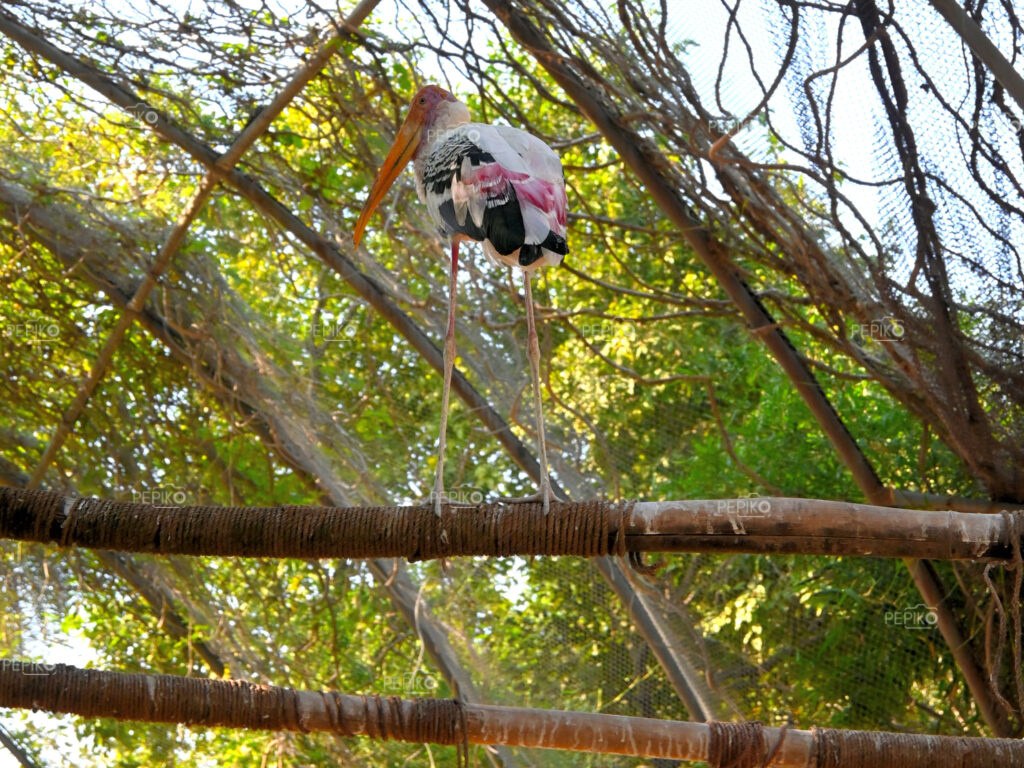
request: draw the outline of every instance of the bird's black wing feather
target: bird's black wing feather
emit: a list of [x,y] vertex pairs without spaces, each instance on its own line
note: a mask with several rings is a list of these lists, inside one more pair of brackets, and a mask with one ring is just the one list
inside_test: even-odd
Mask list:
[[452,191],[453,183],[463,183],[463,167],[474,169],[487,164],[495,163],[494,157],[463,134],[454,134],[433,148],[424,165],[423,184],[427,205],[439,213],[441,234],[445,236],[460,234],[477,241],[488,239],[500,255],[508,255],[522,247],[525,240],[525,229],[520,206],[514,186],[507,179],[496,177],[483,191],[486,197],[480,223],[475,222],[467,206],[457,211]]

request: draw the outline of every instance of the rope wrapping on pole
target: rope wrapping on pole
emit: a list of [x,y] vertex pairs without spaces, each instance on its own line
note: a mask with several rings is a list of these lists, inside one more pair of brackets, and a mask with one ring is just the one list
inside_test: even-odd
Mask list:
[[431,505],[379,507],[282,506],[274,507],[227,507],[144,503],[64,496],[58,492],[0,488],[0,538],[116,551],[187,555],[357,559],[399,557],[414,561],[465,556],[562,555],[594,557],[653,551],[849,555],[967,560],[1009,565],[1014,564],[1024,530],[1024,512],[1006,509],[1000,514],[920,511],[823,500],[780,498],[697,500],[654,502],[623,501],[554,502],[548,516],[539,503],[501,503],[446,507],[439,518]]
[[332,507],[286,506],[264,508],[160,505],[89,498],[72,498],[46,491],[0,488],[0,537],[102,549],[169,554],[311,558],[372,558],[403,557],[412,561],[444,558],[456,555],[577,555],[587,557],[627,553],[621,533],[633,503],[582,502],[557,504],[557,512],[544,516],[541,504],[491,504],[465,508],[447,506],[439,518],[431,505],[407,507]]

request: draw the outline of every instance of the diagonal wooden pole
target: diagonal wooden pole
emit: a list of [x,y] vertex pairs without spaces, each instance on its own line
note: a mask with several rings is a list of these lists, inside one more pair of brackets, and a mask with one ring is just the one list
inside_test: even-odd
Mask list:
[[967,10],[956,0],[930,0],[931,4],[969,47],[974,56],[989,70],[995,79],[1017,103],[1020,108],[1024,110],[1024,77],[1002,53],[969,14]]
[[78,386],[73,401],[65,411],[29,480],[29,488],[38,487],[102,379],[124,337],[162,275],[178,251],[192,223],[201,211],[216,186],[311,79],[322,70],[347,37],[351,37],[380,0],[362,0],[342,23],[341,31],[331,36],[295,74],[269,105],[257,114],[241,132],[226,152],[218,158],[207,172],[193,198],[179,216],[153,264],[107,338],[88,375]]
[[23,768],[39,768],[36,764],[18,744],[2,725],[0,725],[0,746],[3,746]]

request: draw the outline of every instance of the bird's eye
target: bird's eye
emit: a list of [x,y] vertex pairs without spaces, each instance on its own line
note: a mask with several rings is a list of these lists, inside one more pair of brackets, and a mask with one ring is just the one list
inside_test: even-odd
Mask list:
[[421,104],[425,104],[427,100],[426,99],[425,97],[421,97],[419,100],[420,105]]

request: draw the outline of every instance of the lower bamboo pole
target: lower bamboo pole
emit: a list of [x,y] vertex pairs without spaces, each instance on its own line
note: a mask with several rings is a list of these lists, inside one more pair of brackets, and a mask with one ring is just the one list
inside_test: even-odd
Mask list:
[[235,681],[201,679],[167,675],[132,674],[0,659],[0,707],[31,709],[97,718],[267,730],[319,731],[418,742],[517,746],[709,762],[715,768],[726,765],[768,765],[784,768],[856,765],[868,768],[897,765],[903,768],[990,768],[1024,765],[1024,741],[821,729],[805,730],[663,720],[603,714],[464,704],[448,700],[384,698],[293,689]]

